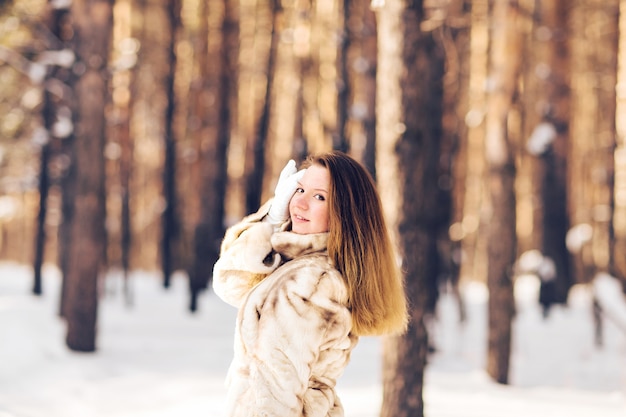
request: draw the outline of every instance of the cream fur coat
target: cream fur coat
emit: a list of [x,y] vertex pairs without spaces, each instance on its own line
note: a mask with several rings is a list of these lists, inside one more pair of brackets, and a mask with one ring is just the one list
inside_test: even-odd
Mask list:
[[275,232],[271,224],[260,221],[267,211],[267,205],[228,230],[222,243],[220,258],[214,266],[213,287],[217,295],[238,309],[233,360],[227,378],[227,417],[343,417],[343,409],[334,389],[337,378],[341,375],[358,340],[351,332],[351,316],[347,306],[347,290],[340,273],[330,264],[326,251],[327,233],[306,235],[299,235],[286,230]]

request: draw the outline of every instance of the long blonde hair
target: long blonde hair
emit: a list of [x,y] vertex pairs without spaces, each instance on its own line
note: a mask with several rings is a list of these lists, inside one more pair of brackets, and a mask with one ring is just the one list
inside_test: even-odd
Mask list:
[[406,297],[404,290],[402,275],[397,265],[393,246],[384,220],[380,198],[371,175],[354,159],[342,152],[332,151],[311,156],[306,161],[307,165],[317,164],[328,169],[330,174],[329,205],[329,224],[328,253],[331,260],[342,275],[348,288],[348,301],[352,314],[353,332],[358,335],[378,335],[388,333],[399,333],[405,331],[408,321]]

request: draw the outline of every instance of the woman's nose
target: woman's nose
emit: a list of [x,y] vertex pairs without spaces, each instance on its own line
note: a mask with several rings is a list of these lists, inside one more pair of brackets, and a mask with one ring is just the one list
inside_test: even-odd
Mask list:
[[305,208],[306,206],[306,199],[305,199],[303,194],[299,193],[297,193],[292,197],[293,203],[294,205],[299,208]]

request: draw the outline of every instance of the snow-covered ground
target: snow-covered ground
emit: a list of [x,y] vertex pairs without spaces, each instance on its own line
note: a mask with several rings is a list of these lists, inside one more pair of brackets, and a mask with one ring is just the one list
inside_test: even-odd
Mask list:
[[[163,289],[155,274],[137,273],[132,275],[133,307],[126,306],[119,277],[109,277],[99,309],[97,352],[90,354],[69,352],[64,345],[65,327],[57,315],[59,286],[58,272],[52,267],[45,268],[43,296],[37,297],[30,295],[31,278],[30,267],[0,262],[0,417],[219,417],[225,393],[223,382],[231,356],[235,311],[209,292],[201,295],[199,312],[193,315],[187,311],[187,286],[183,277],[175,277],[169,290]],[[603,348],[595,348],[593,321],[591,315],[591,287],[577,287],[572,291],[569,308],[555,308],[547,320],[543,320],[540,308],[533,300],[537,290],[537,280],[528,276],[516,280],[517,309],[511,366],[511,386],[493,384],[483,372],[486,334],[486,290],[476,283],[462,289],[467,309],[467,322],[459,324],[457,304],[450,295],[442,295],[437,318],[430,327],[437,350],[430,358],[426,373],[424,394],[427,417],[626,417],[626,331],[610,320],[605,323]],[[352,360],[337,388],[349,417],[377,417],[382,397],[380,379],[380,339],[364,337],[354,352]],[[611,277],[597,278],[595,288],[609,315],[626,325],[626,303]]]

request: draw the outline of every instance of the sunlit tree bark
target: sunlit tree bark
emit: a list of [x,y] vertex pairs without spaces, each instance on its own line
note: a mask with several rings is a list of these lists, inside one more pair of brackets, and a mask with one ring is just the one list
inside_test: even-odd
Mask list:
[[268,139],[270,123],[270,113],[273,103],[272,96],[277,60],[279,38],[282,32],[280,27],[283,23],[283,12],[281,0],[271,0],[270,5],[271,20],[270,27],[270,39],[265,72],[266,83],[260,111],[247,145],[245,163],[246,187],[246,213],[251,213],[257,210],[260,205],[263,188],[263,175],[265,168],[265,150]]
[[[334,147],[339,148],[346,148],[338,134],[337,127],[338,103],[337,68],[339,44],[342,37],[337,23],[339,18],[340,2],[333,0],[321,0],[313,2],[294,2],[294,8],[299,14],[294,20],[294,54],[300,58],[301,69],[302,97],[303,110],[302,119],[302,129],[309,151],[313,153],[327,150]],[[344,87],[340,85],[339,90]]]
[[569,188],[568,203],[572,218],[572,226],[590,230],[588,236],[574,247],[569,241],[575,263],[576,280],[580,282],[590,282],[598,272],[609,272],[612,263],[613,215],[613,190],[615,135],[615,118],[617,67],[619,0],[585,0],[576,3],[571,13],[572,57],[571,125],[568,172],[570,183],[577,186]]
[[307,126],[309,104],[312,97],[308,91],[315,79],[311,55],[311,34],[312,4],[308,2],[282,2],[276,29],[278,37],[276,47],[276,67],[273,75],[269,121],[269,133],[264,151],[265,169],[263,176],[262,199],[264,201],[271,197],[281,170],[289,159],[293,158],[300,161],[312,150],[308,141],[309,135]]
[[[570,231],[567,248],[572,252],[577,281],[587,283],[593,280],[598,274],[611,272],[613,264],[614,227],[614,190],[613,186],[616,139],[615,132],[618,34],[620,1],[585,0],[576,3],[571,13],[572,52],[571,141],[569,152],[569,182],[576,185],[570,188],[568,205],[572,216],[573,230],[585,231],[584,238],[572,239],[576,235]],[[594,298],[593,309],[596,329],[595,341],[598,346],[603,344],[602,325],[602,304]]]
[[473,0],[471,5],[470,20],[470,50],[468,62],[469,69],[468,94],[468,110],[463,119],[467,127],[466,144],[467,157],[463,160],[467,163],[464,177],[459,185],[464,188],[463,203],[463,216],[459,224],[454,225],[452,232],[456,231],[456,237],[461,239],[462,260],[460,274],[460,281],[467,281],[473,280],[481,282],[486,281],[487,270],[485,228],[485,224],[481,221],[485,216],[485,211],[487,195],[486,185],[484,179],[486,167],[484,147],[485,135],[485,122],[487,93],[485,87],[487,80],[489,37],[489,0]]
[[626,256],[622,256],[626,251],[626,2],[621,2],[619,14],[620,18],[619,25],[619,45],[617,85],[622,87],[618,88],[616,112],[616,137],[617,143],[614,157],[615,161],[614,210],[613,218],[614,240],[612,273],[621,280],[623,289],[626,294]]
[[375,15],[369,6],[369,1],[348,1],[344,3],[348,11],[344,19],[345,23],[344,35],[348,38],[345,54],[346,81],[348,85],[348,96],[346,101],[344,135],[349,146],[349,151],[352,156],[363,163],[375,178],[375,147],[376,125],[375,107],[376,99],[376,80],[377,32]]

